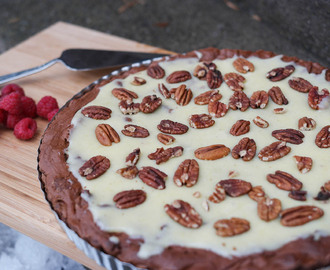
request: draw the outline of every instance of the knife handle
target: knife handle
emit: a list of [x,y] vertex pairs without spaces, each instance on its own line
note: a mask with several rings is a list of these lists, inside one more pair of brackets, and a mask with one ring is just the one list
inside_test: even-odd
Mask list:
[[58,59],[54,59],[46,63],[39,66],[21,71],[14,73],[9,74],[1,76],[0,77],[0,85],[10,81],[14,80],[30,75],[41,71],[53,65],[61,60],[57,58]]

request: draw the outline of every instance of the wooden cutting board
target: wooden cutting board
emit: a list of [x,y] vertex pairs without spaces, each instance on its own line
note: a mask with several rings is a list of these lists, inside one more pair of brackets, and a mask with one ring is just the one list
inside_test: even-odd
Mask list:
[[[104,269],[86,256],[70,241],[59,225],[48,204],[45,200],[39,184],[37,173],[37,151],[42,133],[46,127],[48,121],[37,118],[38,129],[35,137],[29,141],[23,141],[16,139],[11,129],[10,131],[0,126],[0,222],[5,224],[29,236],[92,269]],[[40,65],[52,59],[60,56],[62,51],[69,48],[86,48],[169,53],[168,51],[96,31],[62,22],[58,22],[4,53],[0,57],[0,75],[18,71]],[[24,88],[26,95],[32,97],[37,103],[43,96],[50,95],[56,98],[61,107],[68,99],[95,80],[110,72],[109,70],[82,72],[75,72],[69,70],[59,63],[54,66],[40,73],[14,81]]]

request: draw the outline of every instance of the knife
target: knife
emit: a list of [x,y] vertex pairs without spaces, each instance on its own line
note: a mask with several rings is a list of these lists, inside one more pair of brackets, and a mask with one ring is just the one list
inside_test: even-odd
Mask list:
[[14,73],[9,74],[0,76],[0,84],[1,84],[24,77],[41,71],[53,65],[58,62],[64,64],[68,69],[76,71],[84,71],[114,67],[118,67],[135,63],[150,59],[160,58],[169,54],[148,53],[134,52],[123,51],[103,50],[81,49],[68,49],[63,51],[60,57],[59,57],[39,66]]

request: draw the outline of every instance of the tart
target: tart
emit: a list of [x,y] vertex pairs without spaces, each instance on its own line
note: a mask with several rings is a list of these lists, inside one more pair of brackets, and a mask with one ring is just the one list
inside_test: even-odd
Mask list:
[[45,196],[51,207],[66,226],[91,245],[91,249],[102,252],[138,267],[149,269],[312,269],[330,265],[330,123],[329,70],[317,64],[265,51],[250,51],[208,48],[127,67],[95,82],[68,101],[47,127],[40,144],[38,162],[39,177]]

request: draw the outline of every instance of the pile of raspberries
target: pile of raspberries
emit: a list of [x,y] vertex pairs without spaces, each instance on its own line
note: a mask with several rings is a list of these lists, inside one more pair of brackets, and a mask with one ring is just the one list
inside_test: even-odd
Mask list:
[[0,124],[9,129],[13,129],[15,135],[18,139],[25,140],[31,139],[35,135],[37,128],[37,122],[33,119],[39,116],[50,121],[57,112],[59,108],[56,99],[50,96],[45,96],[36,104],[32,98],[25,95],[23,88],[16,84],[8,84],[2,88],[0,98]]

